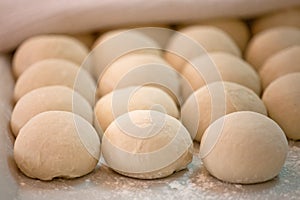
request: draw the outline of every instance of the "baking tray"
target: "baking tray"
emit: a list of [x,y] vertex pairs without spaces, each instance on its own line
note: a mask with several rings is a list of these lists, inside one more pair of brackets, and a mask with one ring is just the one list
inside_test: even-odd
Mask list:
[[10,132],[9,123],[12,107],[12,98],[14,83],[10,66],[10,56],[0,56],[0,126],[0,200],[8,200],[12,199],[19,200],[60,200],[64,199],[69,200],[79,200],[83,199],[90,200],[107,199],[111,200],[132,199],[153,199],[157,200],[164,199],[178,199],[182,200],[205,199],[267,199],[284,199],[293,200],[300,199],[300,142],[289,141],[289,150],[287,159],[283,168],[279,176],[272,180],[264,183],[249,185],[231,184],[222,182],[209,175],[198,156],[199,144],[195,143],[193,162],[189,164],[187,169],[176,173],[169,177],[161,179],[151,180],[141,180],[125,177],[116,173],[103,164],[101,160],[93,172],[83,177],[71,180],[59,179],[55,179],[49,182],[31,179],[22,174],[17,168],[13,158],[13,148],[14,138]]

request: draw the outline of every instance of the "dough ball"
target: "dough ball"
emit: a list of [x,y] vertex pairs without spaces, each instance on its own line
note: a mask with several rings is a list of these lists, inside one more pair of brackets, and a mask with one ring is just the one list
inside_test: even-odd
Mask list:
[[162,58],[158,56],[149,54],[130,54],[120,58],[111,64],[103,74],[100,78],[98,85],[98,95],[103,96],[116,89],[132,86],[145,85],[150,85],[162,88],[170,94],[175,99],[180,97],[180,85],[177,72]]
[[287,48],[280,51],[271,56],[270,58],[266,60],[259,73],[262,81],[262,85],[264,89],[273,81],[278,78],[284,75],[295,72],[300,72],[300,46],[294,46]]
[[70,36],[60,35],[39,35],[41,36],[36,36],[28,39],[21,44],[14,55],[13,62],[13,71],[15,76],[18,77],[28,68],[33,64],[39,61],[50,58],[65,59],[73,62],[80,66],[88,54],[88,50],[81,42],[74,38]]
[[217,52],[213,53],[209,53],[193,59],[188,63],[184,67],[182,73],[182,81],[181,88],[183,99],[187,99],[192,92],[209,83],[219,81],[226,81],[238,83],[251,89],[258,95],[260,95],[261,91],[260,79],[258,75],[251,65],[246,62],[240,58],[227,53],[221,52]]
[[147,36],[139,32],[132,30],[120,29],[107,32],[100,36],[96,41],[90,58],[94,64],[93,73],[94,71],[94,76],[98,79],[108,66],[113,62],[117,60],[121,57],[127,54],[148,54],[161,55],[161,50],[159,45],[153,40]]
[[197,141],[201,141],[201,137],[208,126],[213,122],[219,118],[227,114],[238,111],[252,111],[267,115],[267,111],[261,99],[251,90],[241,85],[235,83],[229,82],[214,82],[202,87],[196,91],[187,99],[182,108],[181,112],[182,122],[187,129],[190,133],[192,138]]
[[18,101],[13,110],[11,118],[11,126],[13,134],[17,137],[19,131],[31,118],[40,113],[46,111],[57,110],[73,112],[81,116],[91,123],[93,122],[93,113],[92,109],[90,105],[81,95],[69,88],[64,86],[49,86],[47,87],[42,87],[31,91],[26,94]]
[[95,83],[93,79],[87,71],[79,67],[75,64],[71,62],[65,60],[59,59],[46,59],[38,62],[34,64],[20,76],[16,83],[14,93],[14,98],[16,102],[23,96],[30,91],[41,87],[48,86],[59,85],[66,86],[80,93],[83,97],[87,99],[92,106],[94,103],[96,87]]
[[130,87],[116,90],[102,97],[96,104],[95,109],[94,107],[95,121],[94,125],[102,138],[102,134],[115,118],[127,112],[135,110],[154,110],[162,112],[179,119],[179,112],[176,104],[169,94],[158,88],[146,86],[140,87]]
[[247,44],[250,37],[250,34],[249,29],[246,23],[241,20],[232,18],[225,18],[221,19],[214,19],[202,21],[197,24],[202,25],[213,26],[221,29],[229,35],[230,35],[235,42],[241,50],[242,51],[245,49]]
[[270,13],[258,18],[254,20],[251,26],[252,34],[256,34],[265,30],[276,27],[281,26],[292,26],[300,28],[300,9],[299,7],[297,8],[292,8],[279,11]]
[[293,27],[277,27],[270,29],[266,30],[256,35],[251,39],[247,48],[245,57],[247,61],[251,64],[259,71],[261,67],[268,58],[279,51],[294,45],[300,45],[300,29]]
[[267,117],[258,113],[247,111],[242,111],[229,114],[216,120],[205,132],[201,141],[200,150],[200,156],[206,169],[215,177],[226,182],[248,184],[258,183],[270,180],[277,176],[284,164],[288,150],[288,144],[284,133],[278,125],[274,121]]
[[47,111],[39,114],[32,118],[20,131],[14,145],[14,157],[18,167],[26,176],[43,180],[50,180],[57,177],[72,178],[83,176],[93,171],[100,157],[100,141],[96,132],[90,123],[89,123],[81,117],[73,113],[62,111]]
[[220,29],[212,26],[203,26],[200,25],[196,26],[190,26],[182,29],[177,33],[172,36],[167,46],[167,51],[165,55],[166,60],[178,71],[181,71],[183,67],[186,62],[192,59],[208,52],[216,52],[220,51],[229,53],[237,56],[241,56],[241,51],[229,35]]
[[122,115],[109,125],[104,134],[102,140],[102,150],[103,156],[107,164],[115,171],[119,173],[130,177],[144,179],[152,179],[166,177],[179,170],[185,169],[192,160],[193,143],[188,132],[178,120],[166,114],[160,112],[147,110],[136,110]]
[[300,140],[300,126],[299,122],[300,116],[300,73],[292,73],[281,77],[272,82],[266,89],[263,95],[263,100],[268,110],[269,115],[273,120],[277,122],[284,131],[287,137],[294,140]]

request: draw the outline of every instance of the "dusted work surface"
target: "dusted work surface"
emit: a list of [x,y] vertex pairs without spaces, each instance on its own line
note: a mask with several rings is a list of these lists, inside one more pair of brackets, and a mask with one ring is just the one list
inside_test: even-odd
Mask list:
[[5,57],[0,56],[0,94],[1,110],[0,143],[0,199],[11,200],[9,199],[26,200],[58,200],[65,199],[69,200],[74,199],[78,200],[85,199],[89,200],[104,199],[114,200],[129,199],[208,199],[273,199],[299,199],[300,195],[300,142],[294,142],[290,141],[290,147],[287,160],[279,176],[273,180],[265,183],[252,185],[244,185],[224,183],[210,176],[201,163],[198,154],[199,145],[195,144],[195,153],[193,161],[188,167],[188,169],[177,173],[167,178],[154,180],[140,180],[124,177],[112,171],[103,165],[99,165],[92,173],[80,178],[70,180],[56,179],[50,182],[46,182],[32,179],[26,177],[17,169],[13,159],[13,138],[9,128],[9,121],[12,107],[11,102],[12,91],[14,82],[10,71],[9,60]]

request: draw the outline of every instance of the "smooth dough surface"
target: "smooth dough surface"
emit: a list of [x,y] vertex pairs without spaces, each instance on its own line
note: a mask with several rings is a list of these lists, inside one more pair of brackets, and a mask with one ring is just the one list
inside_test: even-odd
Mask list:
[[165,58],[176,70],[180,72],[186,62],[192,59],[208,52],[226,52],[237,56],[241,56],[241,51],[231,37],[227,33],[220,29],[212,26],[206,26],[196,25],[184,28],[180,30],[172,36],[166,49]]
[[69,88],[64,86],[50,86],[46,87],[43,87],[33,90],[25,95],[18,101],[13,110],[11,118],[11,126],[13,134],[17,136],[20,129],[33,117],[38,114],[42,112],[54,110],[60,111],[67,111],[75,113],[81,116],[86,119],[89,123],[93,123],[93,113],[92,108],[88,102],[80,94]]
[[300,125],[299,121],[300,117],[300,72],[288,74],[277,79],[270,84],[266,89],[263,95],[262,99],[267,107],[269,116],[280,125],[280,126],[284,131],[287,137],[294,140],[300,140]]
[[163,113],[157,111],[141,110],[135,110],[120,116],[106,129],[102,139],[102,150],[104,158],[109,167],[121,174],[134,178],[149,179],[160,178],[168,176],[175,172],[186,168],[186,167],[192,160],[192,155],[193,143],[188,132],[181,123],[177,119]]
[[300,72],[300,45],[297,46],[292,46],[288,48],[284,49],[273,55],[268,59],[266,61],[260,70],[259,73],[260,76],[262,81],[262,86],[264,90],[271,82],[284,75],[295,72]]
[[13,62],[13,71],[15,76],[18,77],[28,68],[33,64],[39,61],[50,58],[65,59],[75,63],[80,66],[88,54],[88,49],[80,41],[73,37],[64,35],[41,35],[39,36],[31,37],[23,42],[19,47],[14,55]]
[[245,57],[247,61],[255,67],[259,71],[262,66],[267,59],[274,54],[286,48],[290,47],[294,45],[300,45],[300,28],[292,27],[277,27],[268,29],[255,35],[250,41],[246,51]]
[[233,183],[250,184],[264,182],[272,179],[279,174],[280,171],[284,164],[288,150],[288,143],[283,131],[275,122],[266,116],[255,112],[245,111],[240,112],[235,112],[220,118],[210,125],[210,126],[205,132],[200,147],[200,156],[206,169],[215,177],[223,181]]
[[58,85],[66,86],[80,93],[83,97],[87,99],[92,106],[94,103],[96,88],[95,82],[89,73],[85,70],[79,67],[75,64],[71,62],[65,60],[59,59],[46,59],[48,60],[43,60],[34,64],[20,76],[16,83],[14,93],[14,98],[16,102],[23,96],[27,93],[34,89],[41,88],[39,87]]
[[47,111],[39,114],[32,118],[20,131],[14,145],[14,157],[18,167],[26,176],[43,180],[51,180],[56,177],[71,178],[80,177],[93,171],[100,157],[100,141],[98,136],[91,124],[78,115],[69,112],[61,111]]
[[238,83],[251,89],[259,96],[261,92],[261,85],[259,76],[252,66],[240,58],[230,54],[222,52],[215,52],[192,59],[191,62],[186,64],[183,69],[181,73],[182,77],[181,83],[181,90],[183,99],[187,99],[190,94],[194,91],[207,84],[218,81],[226,81]]
[[[201,141],[201,137],[208,126],[217,119],[227,114],[238,111],[252,111],[267,115],[267,111],[261,99],[251,90],[241,85],[235,83],[229,82],[215,82],[202,87],[194,92],[187,100],[184,104],[181,111],[182,122],[189,131],[193,139],[197,141]],[[190,113],[194,113],[193,115]]]
[[101,137],[103,132],[104,132],[111,122],[113,122],[115,118],[127,112],[135,110],[156,110],[167,114],[176,118],[179,118],[179,112],[177,106],[172,97],[162,90],[158,88],[147,86],[143,86],[139,87],[130,87],[116,90],[106,95],[99,99],[95,106],[94,110],[95,120],[94,124],[97,130]]

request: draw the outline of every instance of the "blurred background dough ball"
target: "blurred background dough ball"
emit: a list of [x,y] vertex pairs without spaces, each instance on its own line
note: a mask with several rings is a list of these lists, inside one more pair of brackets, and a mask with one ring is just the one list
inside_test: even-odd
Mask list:
[[139,32],[134,30],[120,29],[109,31],[99,36],[95,42],[93,46],[93,50],[92,50],[90,59],[92,59],[93,65],[93,72],[96,79],[98,79],[105,70],[109,65],[123,56],[127,54],[153,54],[159,56],[162,54],[161,48],[154,40],[143,34]]
[[241,56],[241,51],[231,37],[221,29],[211,26],[206,26],[196,25],[194,26],[189,26],[180,30],[172,36],[166,49],[165,58],[177,71],[181,71],[186,62],[192,59],[208,52],[216,52],[220,51],[229,53],[237,56]]
[[276,27],[264,31],[254,36],[250,41],[246,51],[245,59],[257,69],[255,70],[259,70],[267,59],[274,54],[284,49],[294,45],[300,45],[300,29],[295,27]]
[[47,87],[42,87],[31,91],[26,94],[18,101],[13,110],[11,118],[11,126],[13,134],[17,136],[19,131],[31,118],[40,113],[46,111],[57,110],[73,112],[81,116],[86,119],[89,123],[93,123],[93,113],[92,108],[88,102],[79,94],[73,90],[67,87],[63,86],[49,86]]
[[165,92],[159,88],[146,86],[142,86],[140,87],[130,87],[112,91],[112,92],[104,96],[98,100],[94,109],[95,119],[94,117],[95,122],[94,124],[100,136],[102,136],[102,132],[104,132],[109,125],[114,119],[123,114],[130,111],[137,110],[154,110],[162,112],[179,119],[179,112],[176,104],[174,100]]
[[86,98],[91,105],[95,104],[94,103],[96,87],[95,83],[93,79],[89,73],[72,62],[60,59],[46,59],[38,62],[34,64],[20,76],[16,83],[14,93],[14,98],[16,102],[24,95],[34,89],[46,86],[60,85],[69,87],[69,88],[73,89],[79,93],[85,98]]
[[28,39],[23,42],[19,47],[14,55],[13,62],[13,71],[15,76],[18,77],[28,68],[33,64],[38,61],[51,58],[65,59],[75,63],[80,66],[88,54],[88,50],[85,45],[75,38],[70,36],[62,35],[39,35],[41,36],[36,36]]
[[235,83],[229,82],[214,82],[202,87],[196,91],[187,99],[182,108],[181,112],[182,122],[187,129],[190,133],[192,138],[197,141],[201,141],[201,137],[208,126],[213,122],[219,118],[227,114],[238,111],[252,111],[267,115],[267,111],[261,99],[250,89],[241,85]]
[[232,183],[249,184],[264,182],[272,179],[278,175],[284,164],[288,150],[288,143],[283,131],[281,129],[275,122],[266,116],[258,113],[247,111],[242,111],[229,114],[220,118],[210,125],[208,129],[205,132],[201,141],[200,150],[200,156],[206,169],[208,170],[211,175],[223,181]]
[[287,137],[294,140],[300,140],[300,125],[299,121],[300,117],[300,73],[292,73],[281,77],[272,82],[266,89],[264,93],[262,98],[268,110],[268,114],[273,120],[277,122],[284,131]]
[[116,89],[132,86],[149,85],[161,88],[168,92],[175,99],[180,98],[180,89],[178,75],[176,71],[162,58],[156,55],[148,54],[130,54],[120,58],[111,64],[103,73],[99,80],[98,85],[98,95],[101,97]]
[[253,67],[246,62],[240,58],[230,54],[222,52],[216,52],[214,53],[209,53],[193,59],[188,63],[184,67],[181,73],[182,77],[181,83],[181,90],[183,99],[187,99],[190,94],[194,91],[207,84],[218,81],[226,81],[238,83],[251,89],[258,95],[260,95],[261,91],[260,79],[259,76],[253,68]]
[[32,118],[20,131],[14,145],[14,157],[18,167],[26,176],[43,180],[51,180],[56,177],[71,178],[79,177],[87,174],[94,170],[98,162],[100,155],[100,141],[98,136],[91,124],[78,115],[69,112],[61,111],[47,111],[39,114]]
[[251,25],[251,29],[253,34],[256,34],[270,28],[281,26],[292,26],[300,28],[300,7],[293,7],[295,8],[291,8],[278,11],[267,14],[263,16],[257,18],[253,21]]
[[284,49],[273,55],[268,59],[266,61],[260,70],[259,74],[261,78],[262,82],[262,87],[265,89],[271,82],[280,77],[287,74],[295,72],[300,72],[300,45],[296,46],[292,46],[288,48]]
[[148,179],[162,178],[170,175],[179,170],[185,169],[192,160],[193,143],[188,132],[178,120],[168,115],[157,111],[143,110],[135,110],[120,116],[108,126],[104,134],[102,140],[102,151],[104,159],[110,168],[119,173],[133,178]]

